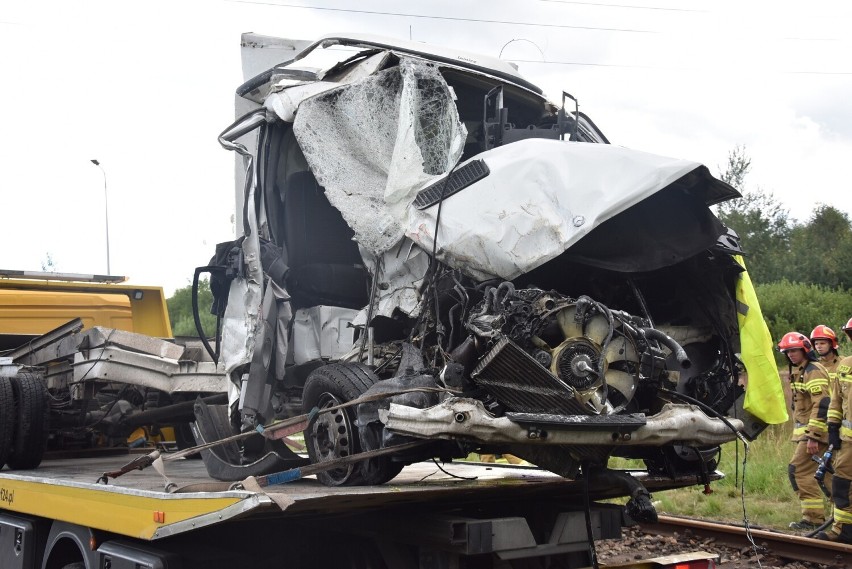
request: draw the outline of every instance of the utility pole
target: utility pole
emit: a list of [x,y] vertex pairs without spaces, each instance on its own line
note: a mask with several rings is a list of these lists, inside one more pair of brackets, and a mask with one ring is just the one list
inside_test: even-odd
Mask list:
[[104,183],[104,196],[105,216],[106,238],[106,248],[107,276],[111,275],[110,261],[109,238],[108,204],[107,183],[106,175],[105,171],[97,159],[91,159],[90,161],[102,171]]

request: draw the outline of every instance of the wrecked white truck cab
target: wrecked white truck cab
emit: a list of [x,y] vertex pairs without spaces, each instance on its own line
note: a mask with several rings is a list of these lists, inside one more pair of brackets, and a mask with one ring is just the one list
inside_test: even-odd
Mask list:
[[[739,195],[700,164],[612,146],[592,121],[576,108],[557,108],[505,61],[364,35],[320,39],[295,57],[246,82],[237,94],[257,107],[221,134],[222,145],[243,155],[246,169],[241,239],[220,246],[207,271],[211,271],[215,313],[222,317],[221,344],[209,349],[224,362],[233,384],[230,408],[199,408],[196,436],[203,441],[221,437],[228,428],[250,430],[280,417],[317,410],[304,436],[311,462],[324,462],[419,441],[423,443],[322,472],[317,477],[328,485],[375,484],[391,480],[406,464],[427,458],[464,458],[472,451],[511,453],[566,477],[588,476],[593,484],[622,487],[638,517],[654,515],[646,494],[632,477],[606,468],[611,455],[643,459],[652,473],[674,477],[684,474],[704,476],[715,469],[720,444],[761,430],[760,421],[725,418],[743,392],[737,381],[739,337],[734,286],[742,268],[735,261],[736,243],[708,207]],[[305,460],[268,442],[204,453],[209,472],[217,478],[239,479]],[[339,56],[335,64],[317,69],[305,66],[323,50]],[[256,130],[256,145],[247,149],[240,137]]]

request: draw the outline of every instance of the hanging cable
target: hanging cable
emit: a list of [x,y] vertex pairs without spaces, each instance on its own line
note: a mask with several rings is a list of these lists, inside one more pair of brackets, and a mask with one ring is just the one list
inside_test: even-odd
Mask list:
[[583,475],[584,487],[584,507],[585,521],[587,533],[587,538],[590,560],[594,569],[599,569],[599,564],[597,558],[591,519],[591,504],[589,495],[590,491],[589,485],[590,469],[589,461],[585,461],[581,466]]

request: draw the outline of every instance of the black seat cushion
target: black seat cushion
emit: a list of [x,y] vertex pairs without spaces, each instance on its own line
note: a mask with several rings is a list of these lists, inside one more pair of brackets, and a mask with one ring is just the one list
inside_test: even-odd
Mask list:
[[354,233],[344,220],[340,212],[329,203],[324,191],[310,171],[301,171],[288,176],[284,190],[283,227],[290,269],[287,280],[288,289],[298,307],[322,304],[352,308],[361,308],[368,303],[368,274],[363,264],[357,245],[353,240]]

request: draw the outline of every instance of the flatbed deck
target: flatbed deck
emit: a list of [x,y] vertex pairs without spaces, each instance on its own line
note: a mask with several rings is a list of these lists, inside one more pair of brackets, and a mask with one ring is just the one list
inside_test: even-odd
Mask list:
[[[59,520],[146,540],[155,540],[225,521],[253,517],[297,517],[321,514],[356,514],[378,508],[387,510],[396,507],[415,508],[424,504],[453,506],[483,501],[498,502],[539,499],[575,501],[584,491],[583,483],[564,479],[554,474],[532,467],[460,462],[440,465],[424,462],[408,466],[392,482],[378,486],[356,487],[326,487],[311,477],[254,491],[226,489],[228,485],[210,480],[200,460],[179,460],[167,463],[167,477],[181,490],[165,492],[166,479],[152,468],[130,472],[108,484],[96,482],[103,472],[116,470],[131,460],[131,455],[45,460],[38,469],[27,471],[0,471],[0,509]],[[640,476],[642,483],[651,491],[697,484],[695,477],[672,479]],[[618,496],[594,492],[594,499]],[[722,476],[714,472],[714,480]]]

